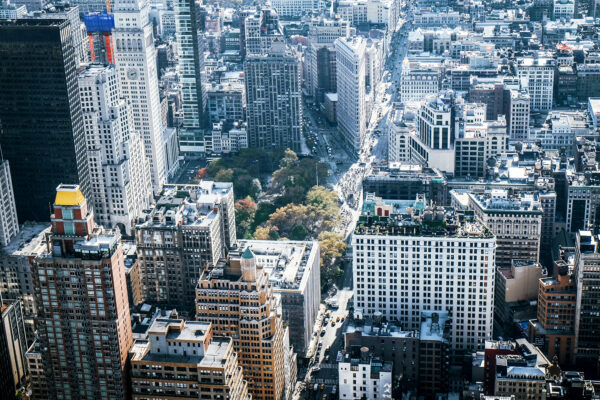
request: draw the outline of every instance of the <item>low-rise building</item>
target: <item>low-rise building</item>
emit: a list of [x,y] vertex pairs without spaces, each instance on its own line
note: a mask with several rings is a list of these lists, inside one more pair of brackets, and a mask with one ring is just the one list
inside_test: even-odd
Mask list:
[[340,354],[338,357],[339,361],[338,366],[340,399],[364,399],[368,400],[385,399],[392,399],[392,362],[385,362],[380,359],[369,354],[369,349],[363,346],[358,354]]
[[149,331],[147,340],[137,340],[130,349],[132,400],[158,399],[165,400],[195,398],[213,400],[226,398],[232,400],[251,400],[233,344],[232,337],[214,337],[211,323],[160,318],[155,320]]

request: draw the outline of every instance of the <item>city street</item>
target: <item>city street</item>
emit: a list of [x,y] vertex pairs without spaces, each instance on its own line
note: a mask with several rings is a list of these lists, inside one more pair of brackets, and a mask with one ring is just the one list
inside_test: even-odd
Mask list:
[[[397,83],[400,79],[402,64],[406,55],[406,31],[409,25],[401,19],[390,43],[390,50],[385,63],[386,69],[381,80],[375,89],[376,94],[363,147],[357,159],[346,149],[336,128],[331,126],[311,107],[306,107],[304,112],[307,131],[311,137],[317,137],[316,154],[321,160],[329,164],[331,170],[330,183],[339,195],[342,213],[342,220],[338,231],[343,234],[348,244],[362,206],[362,181],[371,171],[372,163],[387,160],[387,126],[388,116],[397,100]],[[344,272],[339,289],[329,294],[325,300],[327,307],[322,307],[315,328],[313,339],[309,353],[309,368],[301,385],[302,393],[296,392],[295,398],[322,399],[324,395],[335,397],[338,381],[338,375],[336,358],[343,345],[342,331],[348,320],[349,308],[353,293],[352,276],[352,262],[344,262]]]

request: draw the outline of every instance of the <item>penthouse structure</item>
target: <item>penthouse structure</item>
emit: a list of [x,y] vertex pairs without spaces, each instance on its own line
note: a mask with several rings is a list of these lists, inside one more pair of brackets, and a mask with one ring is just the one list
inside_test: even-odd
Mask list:
[[521,193],[510,195],[508,191],[502,190],[494,190],[483,193],[469,193],[469,208],[473,210],[475,214],[495,235],[497,244],[495,260],[497,267],[510,268],[514,259],[539,261],[539,255],[542,219],[542,212],[538,193]]
[[279,298],[283,320],[289,325],[290,343],[296,352],[302,354],[306,353],[310,344],[320,305],[321,294],[320,277],[320,247],[318,241],[279,241],[249,240],[239,242],[239,247],[235,250],[242,253],[248,248],[252,251],[256,260],[256,264],[261,266],[268,276],[269,283],[272,285],[275,296]]
[[124,398],[128,392],[128,387],[126,366],[128,351],[132,343],[132,336],[124,268],[124,260],[119,234],[97,227],[87,201],[77,185],[60,185],[57,190],[53,213],[51,217],[52,231],[47,236],[45,251],[31,259],[37,314],[36,325],[38,329],[41,353],[46,380],[48,399],[77,398],[81,399]]
[[247,390],[247,382],[243,380],[242,369],[239,365],[237,355],[233,347],[233,340],[229,337],[214,337],[211,323],[174,319],[156,318],[150,327],[147,339],[135,341],[130,352],[131,362],[132,400],[144,400],[149,398],[165,400],[197,398],[213,400],[226,398],[232,400],[251,400]]
[[142,296],[144,301],[176,307],[182,311],[194,309],[195,288],[203,268],[215,265],[235,243],[236,237],[233,188],[231,183],[222,183],[202,180],[199,185],[165,185],[161,196],[156,204],[136,226],[135,230],[138,259],[141,269]]
[[234,350],[238,352],[239,362],[243,369],[244,378],[248,381],[249,391],[254,399],[269,400],[279,400],[283,398],[287,388],[294,384],[295,378],[290,377],[288,354],[289,350],[285,338],[286,334],[273,288],[263,267],[257,264],[255,256],[250,249],[246,248],[243,253],[231,252],[228,259],[211,268],[203,269],[196,290],[196,319],[200,321],[212,323],[214,334],[233,337]]
[[[422,196],[415,201],[398,201],[386,200],[367,194],[361,215],[354,232],[353,243],[354,286],[356,290],[355,310],[369,317],[377,313],[392,321],[398,321],[409,329],[417,329],[420,325],[421,311],[447,311],[452,319],[449,339],[453,350],[473,349],[482,348],[485,341],[491,337],[493,320],[493,300],[489,293],[494,287],[496,237],[488,228],[472,215],[441,206],[430,206]],[[380,276],[377,280],[371,276]]]

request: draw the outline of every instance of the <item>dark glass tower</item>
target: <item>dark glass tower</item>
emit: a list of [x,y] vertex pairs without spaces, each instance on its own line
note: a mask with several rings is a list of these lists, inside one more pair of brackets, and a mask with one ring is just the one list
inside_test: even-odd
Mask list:
[[56,187],[61,183],[79,183],[85,195],[89,197],[89,180],[82,115],[76,72],[75,50],[72,44],[70,23],[66,20],[38,19],[0,21],[0,118],[3,130],[0,141],[4,157],[10,162],[18,216],[21,222],[28,220],[48,221],[49,210],[55,194]]

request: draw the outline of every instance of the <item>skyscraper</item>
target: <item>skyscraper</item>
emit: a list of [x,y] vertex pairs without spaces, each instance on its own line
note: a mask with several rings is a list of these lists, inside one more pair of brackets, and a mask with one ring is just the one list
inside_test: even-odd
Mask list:
[[38,331],[49,399],[124,399],[127,393],[126,366],[128,351],[132,343],[132,335],[127,294],[123,251],[118,232],[108,231],[95,225],[93,213],[79,187],[75,185],[60,185],[56,190],[54,212],[51,217],[52,231],[47,237],[47,251],[31,259],[33,274],[33,283],[38,310]]
[[299,61],[283,42],[275,41],[272,45],[269,53],[260,55],[248,55],[244,64],[247,104],[247,112],[249,147],[269,147],[290,148],[295,151],[300,151],[302,115],[302,105],[300,76],[301,70]]
[[[16,210],[13,187],[10,172],[10,168],[8,160],[2,160],[2,152],[0,148],[0,246],[7,246],[13,238],[19,233],[19,227]],[[0,125],[0,136],[1,134],[1,127]]]
[[93,205],[96,222],[107,228],[118,228],[124,233],[131,235],[134,220],[142,215],[142,211],[148,208],[153,200],[152,186],[149,166],[145,156],[142,138],[140,132],[131,130],[130,111],[125,101],[120,95],[120,87],[116,68],[112,65],[91,64],[82,68],[78,75],[82,104],[87,153],[90,171],[91,191],[90,203]]
[[204,119],[204,113],[201,76],[201,69],[197,30],[196,3],[192,0],[175,0],[175,10],[176,34],[178,54],[178,71],[182,88],[182,102],[183,124],[179,134],[181,151],[185,153],[204,153],[204,139],[203,135]]
[[427,206],[425,199],[420,196],[414,201],[386,200],[367,194],[361,215],[354,231],[353,242],[353,255],[355,298],[355,310],[368,317],[377,314],[391,321],[398,321],[408,329],[419,329],[421,320],[421,311],[446,311],[452,315],[450,341],[453,350],[483,349],[486,340],[491,339],[493,326],[495,261],[496,238],[490,230],[471,214],[439,206]]
[[575,318],[575,355],[574,360],[578,365],[591,367],[597,370],[600,356],[600,315],[598,311],[598,305],[600,301],[600,237],[588,231],[579,231],[576,236],[575,251],[575,261],[574,276],[577,287]]
[[365,137],[367,120],[366,113],[366,61],[365,57],[366,47],[366,42],[364,38],[359,36],[351,38],[339,38],[335,40],[336,62],[336,70],[337,76],[336,81],[338,98],[337,109],[337,118],[339,129],[343,139],[357,154],[360,150]]
[[158,194],[166,180],[165,156],[163,135],[164,127],[162,123],[156,63],[156,52],[152,30],[152,26],[148,15],[149,11],[148,0],[138,0],[130,1],[118,0],[113,6],[115,25],[113,36],[116,44],[115,59],[121,82],[122,93],[131,107],[133,119],[133,129],[142,134],[146,156],[151,168],[151,175],[154,192]]
[[85,149],[85,140],[81,107],[77,83],[75,53],[72,43],[70,22],[63,20],[26,19],[22,20],[0,21],[0,116],[3,131],[0,141],[4,158],[10,161],[18,216],[21,221],[33,220],[42,221],[48,219],[49,205],[52,201],[57,185],[63,182],[79,182],[83,194],[89,194],[89,172]]
[[214,265],[225,256],[236,240],[233,187],[231,183],[203,181],[198,185],[165,185],[162,195],[155,206],[146,214],[146,218],[136,226],[136,243],[141,272],[143,301],[171,305],[181,311],[194,310],[195,290],[202,268]]
[[248,380],[249,390],[255,400],[279,400],[283,398],[285,386],[285,355],[284,330],[282,318],[277,312],[277,302],[267,275],[261,265],[257,266],[255,256],[247,247],[243,254],[230,254],[227,263],[223,262],[214,267],[203,270],[196,291],[196,316],[199,321],[212,322],[214,334],[233,337],[234,347],[238,354],[240,364],[243,368],[244,379]]
[[8,301],[2,301],[0,298],[0,388],[3,399],[10,399],[14,398],[15,389],[27,379],[27,364],[25,358],[25,354],[27,347],[23,315],[20,301],[16,300]]

